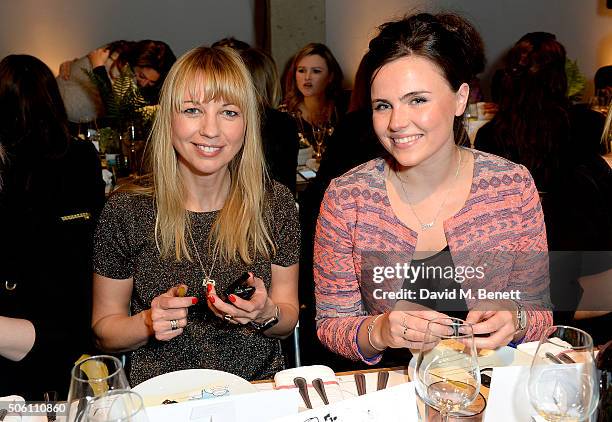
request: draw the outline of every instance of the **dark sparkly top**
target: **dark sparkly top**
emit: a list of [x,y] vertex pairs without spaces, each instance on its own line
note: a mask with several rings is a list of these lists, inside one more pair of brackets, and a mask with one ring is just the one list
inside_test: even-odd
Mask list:
[[[230,325],[213,314],[206,305],[206,289],[202,285],[204,274],[193,252],[193,263],[187,260],[161,259],[154,240],[155,210],[152,197],[127,193],[118,193],[111,196],[104,209],[96,232],[94,251],[94,269],[96,273],[114,279],[134,278],[130,313],[136,314],[149,308],[152,300],[180,282],[189,286],[188,294],[200,298],[199,303],[189,308],[188,324],[183,333],[170,341],[158,341],[153,338],[144,346],[132,352],[129,373],[130,382],[133,386],[158,375],[182,369],[204,368],[228,371],[249,380],[268,379],[285,366],[279,340],[267,337],[249,326]],[[262,279],[269,290],[271,280],[271,264],[287,267],[298,262],[300,237],[297,211],[293,197],[286,187],[275,182],[269,189],[267,205],[271,212],[270,230],[278,252],[270,260],[257,255],[252,265],[237,263],[228,264],[218,257],[211,278],[216,281],[217,290],[221,291],[245,271],[250,271]],[[209,271],[212,258],[208,251],[208,236],[218,211],[208,212],[190,212],[193,229],[193,239],[197,245],[204,268]],[[194,248],[187,236],[189,248]]]

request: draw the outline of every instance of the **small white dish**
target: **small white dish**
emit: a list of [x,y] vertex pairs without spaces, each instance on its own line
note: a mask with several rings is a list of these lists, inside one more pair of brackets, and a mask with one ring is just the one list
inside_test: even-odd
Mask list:
[[[501,367],[531,365],[531,357],[528,355],[514,348],[507,346],[502,346],[489,354],[483,355],[479,355],[477,359],[480,368],[486,368]],[[408,371],[411,380],[413,379],[414,369],[416,366],[416,360],[417,356],[415,353],[409,362]]]
[[145,407],[161,405],[166,400],[181,402],[257,392],[256,387],[246,380],[236,375],[226,372],[208,369],[188,369],[164,374],[150,379],[132,388],[136,392],[142,396]]

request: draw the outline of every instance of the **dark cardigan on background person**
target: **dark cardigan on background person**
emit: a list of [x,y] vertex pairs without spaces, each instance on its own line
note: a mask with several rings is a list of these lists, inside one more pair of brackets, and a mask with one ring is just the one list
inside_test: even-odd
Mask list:
[[92,246],[95,224],[104,202],[104,184],[101,178],[101,166],[92,143],[76,140],[70,143],[64,157],[47,162],[41,162],[30,180],[35,193],[11,192],[9,180],[5,180],[7,189],[0,194],[0,279],[0,312],[2,316],[27,319],[35,326],[36,338],[32,348],[22,361],[16,362],[0,357],[0,395],[18,394],[29,400],[43,400],[44,391],[58,391],[60,400],[67,398],[71,368],[82,353],[92,353],[93,347],[90,333],[91,316]]
[[[8,331],[1,334],[8,344],[0,358],[0,395],[17,394],[28,400],[42,400],[45,391],[57,391],[59,400],[66,400],[72,366],[81,354],[93,352],[91,339],[92,257],[93,230],[105,199],[100,162],[95,148],[91,142],[72,140],[68,134],[67,115],[55,78],[49,68],[37,58],[27,55],[9,55],[0,61],[0,145],[7,157],[0,165],[2,184],[0,191],[0,314]],[[25,340],[16,344],[18,354],[9,353],[19,326],[25,327]],[[16,358],[23,356],[19,361],[8,360],[9,356]]]

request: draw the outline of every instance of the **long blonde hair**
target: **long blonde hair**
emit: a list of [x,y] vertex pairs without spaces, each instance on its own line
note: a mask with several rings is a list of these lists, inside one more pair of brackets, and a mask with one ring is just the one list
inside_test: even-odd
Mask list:
[[269,258],[276,250],[269,232],[265,203],[266,199],[265,187],[268,181],[260,137],[258,109],[255,90],[249,73],[238,54],[230,49],[222,47],[198,47],[184,54],[172,67],[162,87],[159,109],[155,118],[148,149],[152,179],[150,191],[155,199],[157,211],[155,229],[155,238],[162,258],[174,255],[178,261],[184,256],[191,260],[187,238],[191,230],[189,213],[185,208],[185,186],[179,171],[176,153],[172,144],[172,116],[179,111],[186,94],[205,102],[221,99],[236,104],[242,111],[246,125],[244,144],[228,165],[231,181],[229,193],[224,205],[217,217],[210,234],[209,245],[213,244],[221,257],[228,261],[234,261],[239,257],[247,264],[252,262],[254,255],[258,253]]

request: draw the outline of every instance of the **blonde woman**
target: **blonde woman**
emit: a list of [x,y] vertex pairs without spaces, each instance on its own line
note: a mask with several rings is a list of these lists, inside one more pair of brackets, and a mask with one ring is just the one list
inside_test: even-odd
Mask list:
[[[237,53],[230,49],[201,47],[187,53],[173,66],[162,88],[160,104],[149,146],[152,172],[149,185],[132,187],[112,196],[103,212],[95,240],[93,329],[100,347],[110,352],[131,351],[130,381],[134,385],[166,372],[190,368],[207,368],[228,371],[250,380],[269,378],[284,366],[279,340],[292,332],[298,317],[297,278],[298,271],[299,229],[296,210],[291,193],[279,183],[269,181],[262,156],[256,95],[249,73]],[[234,295],[220,295],[245,272],[249,274],[247,283],[256,291],[248,301]]]

